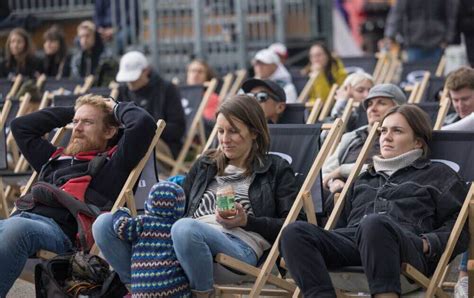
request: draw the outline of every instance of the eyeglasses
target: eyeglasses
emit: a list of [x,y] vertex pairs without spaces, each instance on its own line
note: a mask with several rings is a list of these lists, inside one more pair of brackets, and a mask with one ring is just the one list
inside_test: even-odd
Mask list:
[[265,92],[258,92],[256,93],[247,93],[248,96],[254,97],[257,101],[261,103],[265,102],[269,99],[272,98],[271,95]]

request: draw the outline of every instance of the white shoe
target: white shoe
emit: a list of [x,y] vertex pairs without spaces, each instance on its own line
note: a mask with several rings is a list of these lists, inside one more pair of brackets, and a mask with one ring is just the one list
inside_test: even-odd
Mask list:
[[455,286],[454,293],[454,297],[457,298],[468,298],[468,276],[464,276],[458,280]]

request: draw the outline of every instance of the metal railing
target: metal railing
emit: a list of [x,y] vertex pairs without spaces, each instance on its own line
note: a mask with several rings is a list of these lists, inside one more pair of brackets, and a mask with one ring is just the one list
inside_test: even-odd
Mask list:
[[302,45],[306,46],[311,42],[317,40],[326,40],[330,45],[331,41],[331,18],[332,0],[175,0],[146,0],[146,37],[145,41],[150,51],[153,64],[168,77],[176,76],[182,79],[185,65],[194,57],[204,58],[221,74],[241,68],[246,68],[256,51],[266,47],[275,42],[284,42],[287,46]]
[[28,0],[8,0],[11,13],[14,15],[24,16],[32,14],[39,18],[46,19],[64,19],[93,16],[94,8],[94,0],[38,0],[34,1]]

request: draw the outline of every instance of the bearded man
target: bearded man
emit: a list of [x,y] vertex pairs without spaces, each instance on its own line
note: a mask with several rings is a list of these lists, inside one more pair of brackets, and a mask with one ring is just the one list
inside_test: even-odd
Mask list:
[[[146,111],[132,103],[119,103],[101,96],[89,94],[78,98],[74,107],[51,107],[13,120],[11,126],[14,137],[22,153],[34,170],[39,173],[38,185],[48,185],[57,192],[79,200],[98,210],[110,210],[130,172],[139,162],[145,154],[157,128],[153,119]],[[78,225],[74,216],[68,208],[39,203],[33,186],[32,194],[28,194],[18,200],[16,206],[18,210],[7,219],[0,221],[0,297],[4,297],[20,274],[28,258],[43,249],[58,253],[64,253],[75,247]],[[66,148],[56,147],[42,137],[55,128],[62,127],[72,122],[73,126],[71,138]],[[117,140],[117,135],[120,126],[124,127],[122,136]]]

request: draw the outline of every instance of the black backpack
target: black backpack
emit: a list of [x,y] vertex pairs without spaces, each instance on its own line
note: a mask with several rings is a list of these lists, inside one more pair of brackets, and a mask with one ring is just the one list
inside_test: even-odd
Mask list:
[[67,254],[59,255],[49,260],[42,262],[35,267],[35,287],[36,297],[43,298],[77,297],[79,295],[84,295],[90,297],[122,297],[127,294],[128,290],[121,282],[116,272],[110,270],[108,263],[98,256],[78,252]]

